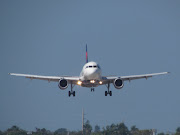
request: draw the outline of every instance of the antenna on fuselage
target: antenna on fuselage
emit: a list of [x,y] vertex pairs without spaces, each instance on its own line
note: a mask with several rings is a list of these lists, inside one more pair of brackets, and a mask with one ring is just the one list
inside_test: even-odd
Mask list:
[[88,63],[88,56],[87,47],[87,43],[86,45],[86,63]]

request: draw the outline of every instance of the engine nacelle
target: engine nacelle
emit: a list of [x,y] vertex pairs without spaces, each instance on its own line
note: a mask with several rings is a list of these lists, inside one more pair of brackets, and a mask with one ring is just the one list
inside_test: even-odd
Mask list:
[[68,81],[65,79],[60,79],[59,82],[58,87],[62,90],[66,89],[68,86]]
[[115,79],[113,83],[115,88],[118,89],[119,89],[123,88],[124,84],[122,80],[118,78],[116,79]]

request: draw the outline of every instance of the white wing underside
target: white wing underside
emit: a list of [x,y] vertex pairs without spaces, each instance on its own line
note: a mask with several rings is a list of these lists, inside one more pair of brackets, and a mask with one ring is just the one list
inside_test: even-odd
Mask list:
[[[59,82],[60,79],[66,79],[69,83],[76,84],[77,84],[77,81],[80,80],[80,77],[76,76],[47,76],[35,75],[25,74],[9,73],[10,75],[19,76],[25,77],[30,79],[34,79],[45,80],[51,82],[49,81]],[[110,76],[102,77],[102,80],[100,80],[104,83],[103,84],[111,83],[116,79],[118,78],[123,80],[124,81],[130,81],[132,80],[145,78],[145,79],[155,76],[160,75],[167,74],[170,72],[162,72],[160,73],[145,74],[139,75],[121,76]]]
[[24,74],[10,73],[9,72],[10,75],[19,76],[25,77],[31,79],[33,79],[46,80],[50,82],[50,81],[59,82],[60,79],[65,79],[69,81],[73,81],[71,82],[76,81],[80,80],[79,79],[79,77],[75,76],[46,76],[36,75]]
[[170,72],[160,72],[162,73],[157,73],[147,74],[137,75],[123,76],[110,76],[104,77],[104,81],[105,80],[111,81],[110,80],[112,81],[117,78],[119,78],[123,80],[124,81],[131,81],[132,80],[145,78],[145,79],[155,76],[160,75],[167,74]]

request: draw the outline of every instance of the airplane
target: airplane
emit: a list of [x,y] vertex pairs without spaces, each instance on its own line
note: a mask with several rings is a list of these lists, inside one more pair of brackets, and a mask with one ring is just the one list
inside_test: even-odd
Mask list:
[[129,81],[137,79],[145,78],[145,79],[158,75],[168,74],[170,72],[164,72],[148,74],[137,75],[123,76],[102,76],[101,68],[99,64],[95,62],[91,61],[92,62],[88,62],[88,57],[87,44],[86,47],[86,63],[83,67],[82,72],[81,70],[80,76],[43,76],[39,75],[23,74],[13,73],[9,73],[9,75],[20,76],[28,78],[32,80],[33,79],[45,80],[49,82],[51,81],[56,82],[58,82],[58,87],[62,90],[68,89],[69,84],[71,89],[68,94],[69,98],[71,95],[75,96],[75,91],[73,91],[74,86],[77,85],[81,86],[82,87],[86,87],[91,88],[91,92],[93,92],[95,87],[97,87],[101,85],[105,85],[107,87],[107,91],[105,91],[105,96],[110,95],[108,96],[112,96],[112,92],[110,89],[110,84],[113,84],[116,89],[120,89],[123,88],[124,84],[124,81]]

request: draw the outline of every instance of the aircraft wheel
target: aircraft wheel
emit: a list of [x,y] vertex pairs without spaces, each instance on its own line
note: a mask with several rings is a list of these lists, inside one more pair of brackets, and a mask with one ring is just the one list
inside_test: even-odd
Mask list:
[[109,95],[112,96],[112,91],[111,92],[110,90]]
[[68,94],[69,98],[71,96],[71,92],[69,90]]
[[105,96],[107,96],[107,91],[105,91]]
[[94,88],[91,88],[91,92],[94,92]]
[[73,91],[73,95],[75,98],[75,91]]

